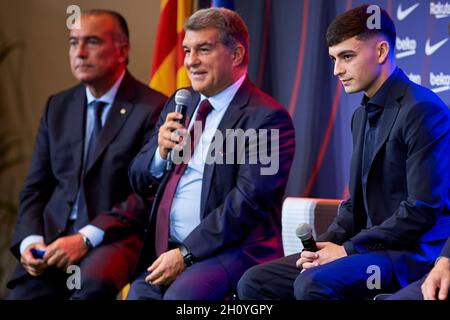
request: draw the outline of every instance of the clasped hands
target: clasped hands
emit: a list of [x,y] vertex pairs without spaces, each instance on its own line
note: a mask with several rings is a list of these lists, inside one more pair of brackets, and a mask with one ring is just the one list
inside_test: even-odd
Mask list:
[[[42,242],[32,244],[27,247],[21,256],[20,262],[28,273],[33,276],[38,276],[42,274],[47,267],[52,266],[65,270],[71,265],[76,263],[84,257],[88,251],[88,250],[80,233],[59,238],[47,246]],[[46,250],[43,259],[38,259],[34,257],[30,250],[33,248],[40,250]]]
[[316,245],[319,250],[316,252],[306,251],[302,251],[300,257],[296,262],[297,267],[305,270],[321,265],[325,264],[340,258],[347,256],[347,254],[343,246],[335,244],[331,242],[317,242]]

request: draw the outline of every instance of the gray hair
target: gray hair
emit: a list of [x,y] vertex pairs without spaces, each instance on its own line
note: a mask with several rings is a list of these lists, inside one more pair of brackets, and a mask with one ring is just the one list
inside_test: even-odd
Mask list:
[[214,8],[202,9],[195,12],[188,20],[185,25],[184,29],[195,31],[211,27],[217,29],[219,33],[219,38],[222,43],[230,49],[234,49],[237,44],[241,44],[245,49],[245,53],[242,64],[246,66],[249,64],[249,34],[247,26],[239,14],[231,10],[224,8]]

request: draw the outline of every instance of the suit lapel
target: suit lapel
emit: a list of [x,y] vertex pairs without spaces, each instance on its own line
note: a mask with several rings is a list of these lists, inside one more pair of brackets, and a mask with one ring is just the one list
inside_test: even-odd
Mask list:
[[407,78],[400,69],[396,80],[393,84],[389,92],[385,105],[383,113],[380,120],[381,124],[380,130],[379,130],[375,148],[370,162],[369,173],[374,159],[388,139],[389,135],[394,124],[400,109],[400,104],[398,101],[404,96]]
[[[399,102],[405,93],[406,85],[407,81],[409,81],[404,73],[400,69],[398,74],[395,80],[392,84],[384,104],[384,108],[383,113],[379,121],[380,121],[381,125],[378,134],[375,147],[374,152],[370,161],[368,172],[368,177],[374,169],[373,164],[375,158],[387,141],[398,115],[401,106]],[[367,182],[365,186],[365,194],[368,195],[369,182]],[[367,203],[369,199],[366,198]],[[362,155],[362,149],[361,152]]]
[[372,165],[374,159],[388,138],[390,132],[393,126],[398,114],[400,105],[394,100],[387,103],[386,105],[389,105],[389,107],[384,109],[382,116],[380,131],[379,130],[375,148],[375,150],[370,161],[369,172]]
[[[397,117],[399,111],[400,105],[395,101],[387,101],[386,106],[381,117],[381,126],[378,135],[374,152],[370,161],[369,167],[367,175],[369,176],[376,168],[372,166],[375,158],[380,151],[387,140]],[[369,184],[369,178],[366,184],[362,185],[365,190],[366,200],[369,204],[368,194]],[[361,168],[358,169],[358,174],[361,174]],[[373,222],[373,218],[368,211],[367,215],[368,213]]]
[[[225,138],[223,142],[225,145],[226,138],[226,130],[234,127],[236,123],[242,116],[244,112],[244,108],[248,103],[252,89],[252,85],[247,77],[246,78],[228,107],[219,125],[217,130],[221,132],[223,138],[224,136]],[[204,218],[206,214],[205,210],[206,208],[206,201],[209,195],[211,183],[213,178],[215,163],[211,164],[205,164],[203,175],[203,179],[201,195],[201,217]],[[212,140],[208,154],[211,154],[211,148],[214,144]]]
[[71,119],[67,124],[67,129],[70,133],[70,140],[72,153],[73,157],[74,169],[78,177],[81,177],[81,172],[83,160],[83,152],[85,129],[86,109],[86,92],[84,86],[80,85],[74,94],[67,107],[68,119]]
[[115,138],[121,129],[134,106],[131,101],[134,99],[135,93],[134,79],[127,72],[120,86],[106,120],[105,125],[102,129],[98,138],[98,142],[95,149],[93,150],[94,154],[92,162],[86,172],[87,174],[106,148]]
[[246,78],[230,104],[221,121],[218,127],[218,129],[223,135],[225,138],[226,130],[234,127],[235,123],[239,120],[244,112],[243,108],[247,105],[250,97],[250,93],[252,89],[252,86],[248,78]]

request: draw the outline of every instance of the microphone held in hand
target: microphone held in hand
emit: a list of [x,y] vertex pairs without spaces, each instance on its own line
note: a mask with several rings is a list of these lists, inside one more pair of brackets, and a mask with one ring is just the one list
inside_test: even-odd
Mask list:
[[301,241],[304,247],[304,250],[314,252],[318,251],[315,240],[312,233],[312,229],[309,225],[305,223],[300,223],[302,224],[299,224],[296,230],[296,235]]
[[[192,97],[190,92],[186,89],[182,89],[178,91],[177,92],[175,96],[175,101],[176,105],[175,108],[175,112],[181,113],[183,117],[180,120],[176,121],[184,126],[186,121],[186,117],[187,107],[190,105]],[[174,167],[174,162],[173,160],[174,156],[174,152],[175,151],[171,150],[169,152],[167,161],[166,166],[166,170],[168,171],[172,171]]]

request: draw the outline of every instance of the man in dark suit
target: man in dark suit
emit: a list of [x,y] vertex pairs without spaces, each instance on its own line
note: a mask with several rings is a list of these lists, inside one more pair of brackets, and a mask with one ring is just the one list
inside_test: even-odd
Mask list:
[[387,298],[387,300],[449,300],[450,282],[450,239],[449,237],[443,249],[432,270],[420,280],[416,281]]
[[[175,108],[174,97],[170,98],[159,119],[158,130],[132,163],[130,170],[130,178],[133,189],[145,197],[154,193],[155,186],[159,184],[139,265],[140,271],[132,285],[127,299],[223,299],[234,291],[239,278],[248,267],[281,256],[280,215],[281,203],[295,148],[295,134],[291,119],[285,108],[255,87],[247,77],[249,36],[246,25],[237,13],[223,8],[212,8],[195,12],[186,23],[184,40],[185,64],[193,87],[188,89],[192,96],[187,111],[188,117],[195,120],[186,123],[186,129],[177,121],[181,114],[173,112]],[[173,171],[165,171],[169,152],[181,149],[185,145],[183,156],[188,155],[182,163],[178,162]],[[271,163],[261,161],[261,150],[271,149]],[[186,131],[197,126],[203,134],[185,135]],[[245,135],[240,142],[235,143],[240,132]]]
[[393,292],[420,278],[429,268],[438,255],[450,233],[450,198],[450,112],[446,105],[431,91],[410,81],[402,71],[396,67],[394,53],[396,34],[393,22],[384,10],[379,11],[380,26],[372,26],[367,4],[351,10],[337,17],[327,29],[327,42],[330,56],[334,64],[334,74],[338,77],[347,93],[364,92],[362,104],[355,112],[352,120],[353,150],[350,175],[350,199],[343,202],[334,221],[326,232],[319,237],[318,252],[302,251],[300,258],[297,254],[248,270],[239,283],[239,298],[246,299],[358,299],[370,298],[381,292]]
[[[103,298],[114,298],[123,285],[127,283],[136,265],[142,239],[145,215],[145,203],[133,193],[128,181],[127,170],[130,162],[151,134],[165,100],[165,96],[147,87],[133,78],[126,69],[129,47],[128,27],[123,17],[114,11],[93,10],[82,14],[80,28],[74,27],[69,34],[71,71],[81,84],[50,97],[42,116],[30,169],[20,196],[19,214],[11,250],[20,262],[9,283],[9,299],[62,298],[82,299]],[[72,273],[64,272],[68,267],[78,263],[81,269],[70,269]],[[46,253],[40,257],[31,252],[36,248]],[[73,281],[67,281],[70,275],[74,275]],[[74,285],[68,289],[69,282]]]

